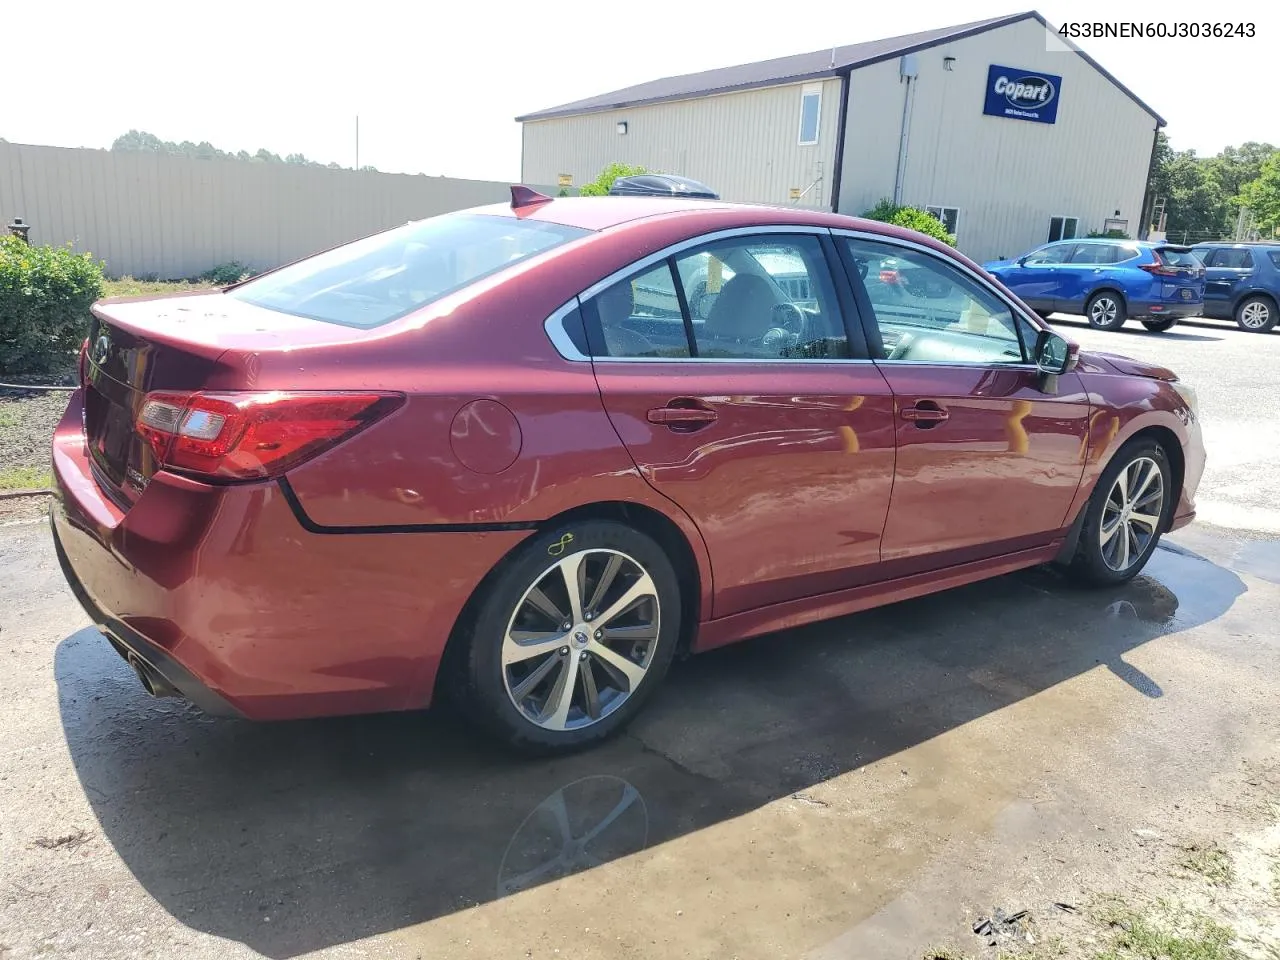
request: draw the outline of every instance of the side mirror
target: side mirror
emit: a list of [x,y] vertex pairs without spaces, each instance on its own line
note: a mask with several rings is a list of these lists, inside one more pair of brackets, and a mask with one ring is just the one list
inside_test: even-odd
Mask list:
[[1020,267],[1025,266],[1028,257],[1024,255],[1024,256],[1017,258],[1016,264]]
[[1067,372],[1075,366],[1078,353],[1078,347],[1053,331],[1043,330],[1038,335],[1035,350],[1035,362],[1040,372],[1049,375],[1059,375]]

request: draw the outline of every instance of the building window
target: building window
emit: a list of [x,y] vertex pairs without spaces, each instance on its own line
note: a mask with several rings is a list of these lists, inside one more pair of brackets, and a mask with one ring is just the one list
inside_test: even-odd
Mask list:
[[821,99],[822,84],[810,84],[802,87],[799,133],[799,145],[806,145],[817,144],[819,136]]
[[958,208],[942,206],[936,206],[930,205],[925,208],[926,212],[937,218],[944,226],[947,232],[953,236],[957,235],[958,213]]
[[1052,242],[1067,239],[1073,239],[1077,236],[1078,224],[1078,217],[1051,217],[1050,222],[1048,241]]

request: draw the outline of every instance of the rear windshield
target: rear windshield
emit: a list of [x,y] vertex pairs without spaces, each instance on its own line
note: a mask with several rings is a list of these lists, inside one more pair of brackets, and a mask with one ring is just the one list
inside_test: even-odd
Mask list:
[[1170,248],[1159,248],[1157,252],[1161,260],[1167,265],[1181,267],[1201,267],[1201,263],[1190,250],[1178,250]]
[[369,328],[390,322],[516,262],[585,235],[590,231],[551,223],[477,214],[449,214],[410,224],[333,249],[251,281],[228,292],[228,296],[280,312],[354,327]]

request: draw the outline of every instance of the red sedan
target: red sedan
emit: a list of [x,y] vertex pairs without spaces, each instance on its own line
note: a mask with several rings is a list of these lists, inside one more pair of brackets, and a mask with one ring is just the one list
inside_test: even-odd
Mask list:
[[1118,584],[1141,571],[1163,532],[1191,522],[1204,457],[1193,392],[1167,370],[1116,356],[1082,354],[967,258],[922,236],[877,223],[814,212],[676,199],[548,199],[515,187],[512,202],[410,223],[211,294],[96,304],[77,389],[53,441],[58,498],[51,518],[62,568],[86,610],[154,694],[185,696],[208,709],[262,720],[423,707],[448,692],[505,740],[530,748],[574,747],[617,731],[654,691],[675,656],[1049,562],[1087,583]]

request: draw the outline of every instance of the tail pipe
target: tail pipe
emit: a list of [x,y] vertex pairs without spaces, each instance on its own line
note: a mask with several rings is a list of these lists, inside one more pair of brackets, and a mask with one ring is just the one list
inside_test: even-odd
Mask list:
[[146,692],[152,696],[161,698],[178,697],[182,696],[179,691],[154,668],[135,653],[129,652],[126,658],[129,665],[134,670]]

